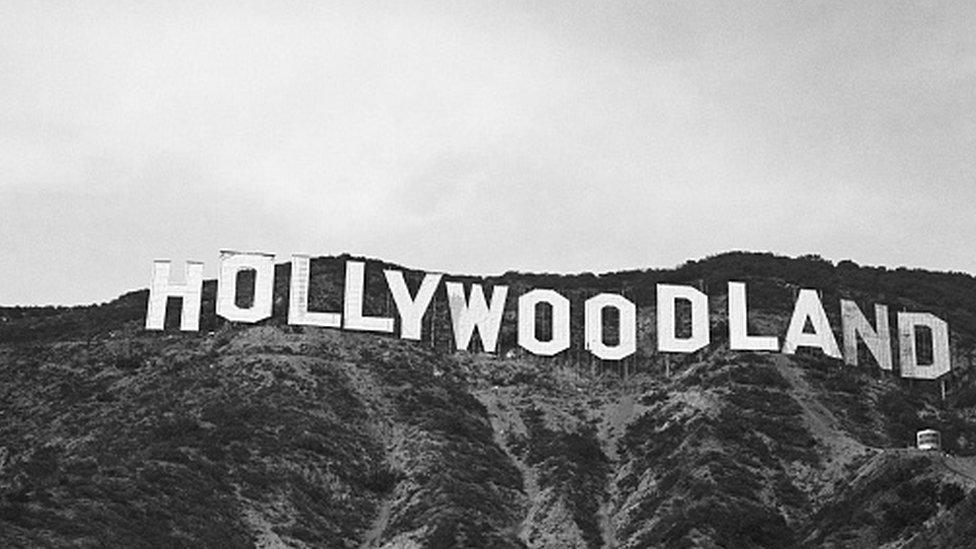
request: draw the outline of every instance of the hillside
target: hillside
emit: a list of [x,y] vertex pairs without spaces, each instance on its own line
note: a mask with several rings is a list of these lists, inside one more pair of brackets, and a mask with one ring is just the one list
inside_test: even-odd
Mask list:
[[[765,254],[729,253],[667,269],[570,276],[512,273],[486,280],[512,287],[497,355],[453,351],[443,288],[426,319],[422,342],[284,324],[289,266],[277,266],[275,315],[257,326],[228,324],[214,316],[215,283],[206,282],[200,333],[144,332],[146,291],[134,292],[104,305],[74,308],[0,308],[0,547],[581,547],[965,547],[976,532],[976,384],[970,367],[976,347],[976,279],[969,275],[834,264],[812,255],[794,259]],[[895,310],[930,311],[950,322],[956,370],[947,378],[948,398],[943,401],[937,383],[910,382],[877,369],[869,359],[858,369],[807,351],[794,356],[729,352],[726,342],[724,287],[727,280],[747,280],[754,327],[777,335],[784,333],[796,288],[819,288],[834,328],[839,329],[837,299],[885,303]],[[679,281],[703,288],[710,295],[712,346],[698,354],[665,356],[654,353],[654,283]],[[551,360],[520,353],[515,344],[514,297],[529,287],[555,287],[572,301],[573,347]],[[639,353],[623,362],[600,362],[580,348],[583,299],[601,291],[621,292],[638,304]],[[334,310],[341,307],[342,257],[313,260],[311,308]],[[366,312],[391,314],[380,262],[369,261]],[[910,450],[917,428],[940,428],[948,454]]]

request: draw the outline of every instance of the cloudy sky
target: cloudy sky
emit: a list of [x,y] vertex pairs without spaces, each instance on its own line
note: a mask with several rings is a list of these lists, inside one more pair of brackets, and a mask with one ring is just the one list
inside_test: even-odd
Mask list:
[[976,3],[894,2],[457,2],[372,3],[368,2],[34,2],[7,0],[0,7],[0,304],[82,303],[107,300],[125,291],[147,286],[153,258],[204,260],[212,276],[221,247],[279,253],[363,254],[425,269],[482,274],[519,270],[568,272],[668,266],[730,249],[819,254],[831,259],[976,273]]

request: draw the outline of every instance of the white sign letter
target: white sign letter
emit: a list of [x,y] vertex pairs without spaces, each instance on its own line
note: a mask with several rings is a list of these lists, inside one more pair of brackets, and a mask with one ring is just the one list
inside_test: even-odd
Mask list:
[[180,327],[181,331],[197,331],[199,327],[199,321],[203,280],[203,262],[187,261],[185,267],[185,285],[170,285],[169,280],[171,263],[167,260],[154,260],[147,309],[145,329],[150,330],[164,330],[167,297],[182,297],[182,305]]
[[470,300],[466,300],[464,291],[463,284],[455,282],[447,282],[446,286],[449,302],[456,348],[460,350],[467,350],[474,331],[477,327],[484,351],[491,353],[495,352],[499,332],[508,290],[507,286],[497,286],[493,288],[490,309],[487,304],[481,285],[472,284]]
[[411,299],[402,271],[394,270],[385,270],[384,273],[390,290],[393,297],[401,319],[400,337],[404,339],[420,340],[421,336],[421,330],[422,318],[432,299],[442,276],[441,274],[426,274],[415,299]]
[[[946,322],[929,313],[915,313],[899,312],[897,317],[899,334],[900,350],[900,361],[901,377],[916,379],[936,379],[949,372],[951,368],[950,359],[950,348],[948,326]],[[930,328],[932,335],[932,348],[933,364],[924,366],[919,365],[916,344],[916,329],[919,325]]]
[[[786,354],[794,354],[798,347],[818,347],[828,356],[834,358],[841,358],[841,353],[831,328],[817,291],[810,289],[801,289],[797,299],[782,350]],[[813,329],[813,333],[804,332],[805,325],[809,318]]]
[[730,350],[760,351],[777,351],[779,347],[777,336],[748,336],[748,317],[746,287],[745,283],[729,281],[728,286],[729,333]]
[[[657,284],[657,324],[658,350],[664,352],[692,353],[707,346],[710,340],[709,325],[708,296],[695,288],[677,285]],[[677,338],[676,333],[676,303],[677,299],[687,299],[691,304],[691,336],[687,338]]]
[[841,299],[842,322],[844,342],[844,353],[845,363],[852,366],[858,366],[858,353],[857,338],[859,334],[881,369],[891,371],[892,365],[891,341],[888,316],[888,309],[885,305],[875,304],[875,322],[877,330],[873,328],[861,312],[855,302]]
[[[586,348],[599,358],[606,360],[620,360],[636,352],[636,305],[620,295],[603,293],[588,299],[585,303],[585,336]],[[617,345],[612,347],[605,344],[603,340],[603,333],[602,310],[607,307],[615,308],[619,313],[619,325],[618,329],[619,341]]]
[[392,318],[378,317],[363,317],[365,263],[357,261],[346,261],[346,268],[344,294],[344,314],[345,328],[351,330],[393,333],[394,322]]
[[292,258],[289,301],[288,324],[334,328],[339,328],[341,324],[341,314],[332,312],[308,312],[308,299],[310,275],[310,259],[308,255],[293,254]]
[[[544,290],[536,289],[523,294],[518,301],[518,341],[520,346],[534,354],[545,356],[553,356],[566,349],[570,346],[570,304],[568,300],[553,290]],[[549,304],[552,309],[552,339],[545,342],[540,341],[536,336],[536,311],[537,305],[544,302]]]
[[[216,313],[227,320],[236,322],[253,323],[268,318],[272,315],[274,273],[273,254],[257,253],[245,253],[221,250],[220,261]],[[246,309],[237,306],[235,302],[237,291],[237,274],[244,270],[254,270],[256,273],[254,282],[255,286],[252,305]]]

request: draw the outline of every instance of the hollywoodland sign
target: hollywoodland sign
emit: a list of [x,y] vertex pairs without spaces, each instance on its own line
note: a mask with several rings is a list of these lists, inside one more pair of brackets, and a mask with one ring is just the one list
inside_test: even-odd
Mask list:
[[[747,289],[745,283],[729,281],[728,286],[728,333],[730,350],[780,352],[793,355],[801,347],[820,349],[825,355],[858,365],[858,341],[862,341],[882,369],[893,370],[892,345],[887,306],[874,305],[875,321],[873,327],[853,300],[840,300],[844,352],[841,352],[817,290],[800,289],[782,345],[776,335],[751,335],[748,330]],[[342,312],[317,312],[308,310],[310,256],[292,255],[288,324],[380,333],[395,333],[395,318],[365,315],[363,310],[365,289],[365,263],[353,260],[346,261]],[[232,322],[253,323],[272,317],[274,277],[274,254],[221,251],[215,314]],[[693,286],[657,283],[657,348],[659,352],[693,353],[710,345],[708,296]],[[897,322],[900,375],[905,378],[936,379],[951,370],[948,323],[929,313],[897,312]],[[601,360],[621,360],[637,352],[637,305],[619,294],[601,293],[584,301],[584,329],[586,349]],[[467,350],[476,330],[485,352],[495,352],[508,292],[506,285],[491,286],[488,300],[482,285],[473,283],[468,293],[461,282],[444,281],[456,348]],[[534,355],[553,356],[570,348],[570,300],[551,289],[532,289],[518,297],[518,345]],[[170,261],[156,260],[153,267],[145,327],[149,330],[163,330],[168,297],[182,297],[180,330],[198,331],[203,283],[203,262],[186,262],[186,284],[170,284]],[[412,296],[401,270],[389,269],[383,272],[399,317],[399,338],[420,340],[423,317],[443,279],[441,273],[426,273],[416,293]],[[254,299],[248,308],[236,304],[238,272],[254,270]],[[915,334],[920,328],[932,330],[932,364],[920,365]],[[619,326],[615,345],[605,342],[603,316],[605,309],[616,309]],[[676,329],[677,302],[690,303],[691,333],[680,337]],[[551,307],[551,338],[540,340],[536,328],[538,306]]]

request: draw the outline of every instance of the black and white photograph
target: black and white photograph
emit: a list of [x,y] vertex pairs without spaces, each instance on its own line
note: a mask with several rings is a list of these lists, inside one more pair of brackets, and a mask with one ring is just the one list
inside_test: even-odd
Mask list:
[[473,549],[976,549],[976,3],[965,1],[407,0],[130,1],[3,0],[0,14],[0,548]]

